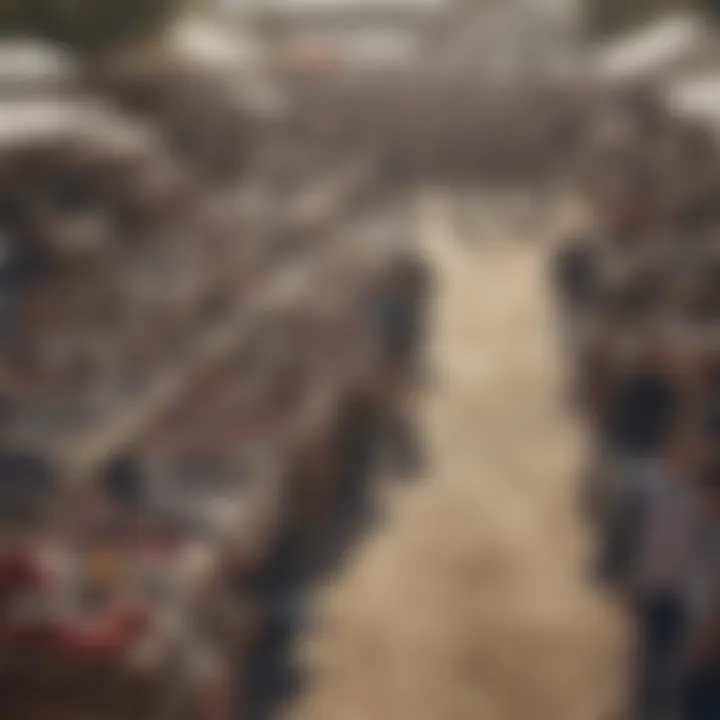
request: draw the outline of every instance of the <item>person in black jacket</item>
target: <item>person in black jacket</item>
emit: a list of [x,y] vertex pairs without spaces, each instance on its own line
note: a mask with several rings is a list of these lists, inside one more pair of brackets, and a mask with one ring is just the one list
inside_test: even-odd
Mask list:
[[561,339],[566,350],[573,354],[581,351],[583,327],[595,309],[600,296],[603,258],[600,248],[591,237],[580,235],[567,238],[556,251],[553,261],[552,271],[554,292],[557,298],[560,312]]

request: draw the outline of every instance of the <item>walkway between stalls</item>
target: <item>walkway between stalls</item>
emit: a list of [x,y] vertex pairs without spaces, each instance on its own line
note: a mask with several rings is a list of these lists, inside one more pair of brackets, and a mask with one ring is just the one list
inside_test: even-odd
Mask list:
[[562,369],[555,351],[551,304],[546,285],[547,238],[536,222],[511,219],[503,199],[426,189],[419,193],[418,214],[421,238],[438,274],[439,290],[431,354],[432,378],[420,413],[429,463],[423,476],[412,483],[384,483],[379,501],[383,514],[379,527],[361,542],[336,577],[317,593],[317,624],[299,644],[300,661],[308,673],[306,688],[287,709],[287,718],[302,720],[598,720],[615,717],[625,653],[622,624],[610,605],[583,579],[586,540],[575,502],[575,481],[582,450],[580,433],[562,402]]

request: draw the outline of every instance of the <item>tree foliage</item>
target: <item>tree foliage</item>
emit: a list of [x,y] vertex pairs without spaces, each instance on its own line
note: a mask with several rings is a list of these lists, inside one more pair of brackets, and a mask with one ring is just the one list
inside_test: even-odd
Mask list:
[[6,33],[17,33],[37,35],[70,45],[78,49],[92,51],[123,44],[143,38],[158,32],[180,7],[182,0],[0,0],[0,31]]

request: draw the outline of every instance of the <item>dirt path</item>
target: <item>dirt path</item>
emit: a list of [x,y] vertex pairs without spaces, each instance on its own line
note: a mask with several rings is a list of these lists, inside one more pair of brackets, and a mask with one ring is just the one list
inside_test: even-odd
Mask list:
[[288,717],[299,720],[592,720],[612,717],[622,656],[621,627],[611,610],[582,580],[583,534],[574,506],[574,477],[579,458],[580,441],[558,399],[560,372],[552,341],[551,313],[544,283],[544,252],[538,243],[509,238],[495,202],[481,233],[477,227],[460,238],[455,199],[444,193],[425,191],[419,204],[423,240],[438,270],[440,283],[433,354],[437,380],[422,409],[430,463],[425,476],[414,484],[389,488],[383,501],[386,515],[380,528],[362,542],[332,585],[319,592],[319,627],[304,641],[301,653],[310,673],[309,688],[289,709]]

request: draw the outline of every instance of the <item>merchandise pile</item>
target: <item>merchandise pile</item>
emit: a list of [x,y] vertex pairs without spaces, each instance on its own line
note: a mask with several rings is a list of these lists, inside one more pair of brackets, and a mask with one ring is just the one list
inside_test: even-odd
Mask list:
[[[37,98],[37,89],[0,104],[0,693],[3,719],[100,717],[225,719],[242,713],[251,660],[273,619],[263,580],[289,544],[298,546],[336,511],[356,470],[370,452],[378,423],[351,424],[358,415],[402,411],[393,387],[413,372],[405,341],[397,352],[397,334],[418,315],[417,257],[409,246],[396,247],[397,228],[365,221],[381,210],[371,190],[376,171],[371,162],[312,143],[275,87],[265,93],[165,56],[98,69],[92,78],[72,80],[72,91]],[[400,329],[385,322],[388,307],[401,309]],[[366,442],[359,461],[353,444]]]

